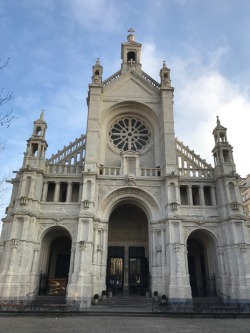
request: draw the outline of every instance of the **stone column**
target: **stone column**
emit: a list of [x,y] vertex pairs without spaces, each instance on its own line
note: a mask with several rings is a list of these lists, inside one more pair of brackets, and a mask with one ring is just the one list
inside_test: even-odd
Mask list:
[[181,204],[180,193],[180,186],[176,184],[175,186],[176,190],[176,203],[180,205]]
[[48,187],[48,183],[46,180],[43,184],[43,188],[42,199],[41,201],[45,202],[47,198]]
[[69,282],[67,283],[71,283],[72,279],[72,275],[74,271],[74,266],[75,254],[75,250],[72,246],[70,260],[69,275],[68,273],[69,278]]
[[216,201],[215,190],[215,186],[211,186],[211,197],[212,205],[215,206],[216,206]]
[[[16,239],[12,239],[11,242],[11,250],[12,248],[11,254],[9,266],[9,268],[8,272],[11,273],[14,271],[14,266],[17,249],[18,245],[19,245],[19,241]],[[18,267],[15,267],[15,271],[17,268]]]
[[125,246],[124,261],[124,280],[123,293],[124,295],[128,295],[129,293],[129,261],[128,246]]
[[193,202],[192,191],[192,186],[190,185],[188,185],[188,205],[193,206]]
[[93,259],[92,259],[95,264],[97,263],[97,245],[98,231],[98,227],[94,227],[94,235],[93,250]]
[[202,186],[199,186],[199,191],[200,205],[203,206],[205,205],[204,190],[204,186],[200,185]]
[[156,266],[156,231],[154,230],[151,231],[152,237],[152,252],[151,250],[152,254],[152,265],[155,266]]
[[54,200],[52,200],[56,203],[58,203],[59,199],[60,186],[60,182],[58,181],[56,181],[55,190],[54,196]]
[[82,276],[84,275],[84,253],[86,249],[86,245],[85,241],[80,241],[80,263],[79,268],[78,281],[80,281]]
[[72,182],[68,182],[67,185],[67,190],[66,201],[67,203],[71,202],[72,190]]
[[31,181],[30,188],[28,196],[29,198],[33,198],[35,186],[35,181],[32,177]]
[[83,199],[82,200],[83,192],[83,185],[81,182],[79,188],[78,203],[82,201]]
[[161,239],[162,255],[162,265],[165,265],[166,263],[166,254],[165,239],[165,230],[163,230],[165,229],[161,230]]
[[31,274],[35,274],[36,272],[36,266],[38,253],[38,249],[36,248],[34,248],[33,251],[33,255],[31,269]]
[[23,177],[20,188],[20,197],[26,196],[25,195],[26,183],[27,179]]

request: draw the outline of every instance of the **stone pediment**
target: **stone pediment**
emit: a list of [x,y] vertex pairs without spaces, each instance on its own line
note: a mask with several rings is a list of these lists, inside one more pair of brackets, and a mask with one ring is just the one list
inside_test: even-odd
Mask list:
[[159,95],[159,91],[158,87],[155,82],[151,80],[147,80],[146,77],[141,77],[136,73],[130,72],[121,76],[116,80],[112,81],[112,83],[104,87],[104,97],[113,97],[118,98],[122,96],[123,100],[125,95],[127,99],[134,99],[132,100],[138,99],[142,100],[145,98],[156,96],[155,97]]

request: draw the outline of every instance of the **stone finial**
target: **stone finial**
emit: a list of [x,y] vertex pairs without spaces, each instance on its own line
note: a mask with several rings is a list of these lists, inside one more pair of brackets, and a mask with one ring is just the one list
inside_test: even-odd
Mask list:
[[220,126],[221,124],[219,118],[219,116],[215,117],[217,118],[217,126]]
[[163,64],[163,68],[166,68],[166,61],[164,59]]
[[129,28],[131,29],[128,29],[129,34],[127,38],[128,41],[135,41],[135,35],[134,34],[135,30],[133,28]]
[[43,109],[40,115],[40,120],[44,120],[44,111]]

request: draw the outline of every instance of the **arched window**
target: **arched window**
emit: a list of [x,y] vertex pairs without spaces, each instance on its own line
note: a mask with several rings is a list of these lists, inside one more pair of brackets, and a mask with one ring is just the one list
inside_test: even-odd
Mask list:
[[37,157],[38,155],[38,144],[32,144],[32,151],[31,152],[32,156],[33,156]]
[[135,52],[131,51],[127,53],[127,62],[130,62],[132,59],[132,61],[136,61],[136,56]]
[[41,136],[41,128],[39,125],[36,129],[36,134],[37,136]]

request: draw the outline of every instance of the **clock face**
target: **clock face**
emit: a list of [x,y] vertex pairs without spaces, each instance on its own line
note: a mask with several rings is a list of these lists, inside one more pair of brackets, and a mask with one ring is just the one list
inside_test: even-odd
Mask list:
[[144,149],[149,143],[151,139],[151,133],[149,128],[147,124],[143,121],[137,118],[133,117],[125,117],[116,121],[111,127],[109,133],[109,138],[112,143],[118,150],[123,151],[129,151],[127,150],[135,151],[139,151]]

